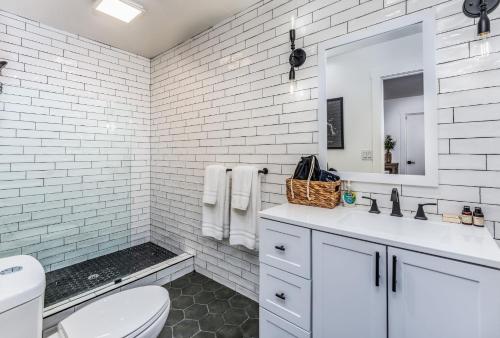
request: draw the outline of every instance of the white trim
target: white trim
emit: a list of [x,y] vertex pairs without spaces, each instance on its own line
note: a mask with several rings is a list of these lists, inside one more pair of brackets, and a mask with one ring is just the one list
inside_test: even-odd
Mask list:
[[326,125],[326,104],[327,100],[326,91],[326,70],[328,51],[333,48],[416,24],[422,23],[424,83],[425,137],[425,176],[413,175],[392,175],[376,173],[340,172],[341,179],[354,181],[421,186],[438,186],[438,150],[437,85],[435,49],[435,36],[436,32],[435,21],[435,10],[432,8],[394,19],[351,33],[324,42],[318,45],[319,87],[319,110],[318,114],[319,130],[319,162],[325,168],[328,160],[327,137],[326,129],[321,127]]

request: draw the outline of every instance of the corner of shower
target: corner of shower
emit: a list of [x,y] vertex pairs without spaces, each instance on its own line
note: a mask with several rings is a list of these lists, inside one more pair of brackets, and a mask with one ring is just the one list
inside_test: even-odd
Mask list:
[[17,137],[14,142],[26,145],[45,144],[51,147],[25,146],[21,155],[0,156],[0,212],[0,258],[17,255],[31,255],[40,261],[46,270],[46,282],[44,319],[82,304],[106,293],[146,284],[164,285],[173,278],[193,270],[193,256],[186,254],[178,255],[151,242],[149,172],[143,151],[144,143],[137,142],[136,130],[124,128],[123,119],[130,119],[124,112],[116,111],[114,115],[107,115],[108,121],[98,121],[94,134],[65,135],[66,139],[45,140]]

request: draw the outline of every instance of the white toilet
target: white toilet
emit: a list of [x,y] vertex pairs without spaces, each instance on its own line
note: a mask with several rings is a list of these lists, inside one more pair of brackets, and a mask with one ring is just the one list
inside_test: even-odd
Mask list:
[[[146,286],[120,292],[98,300],[79,310],[60,322],[58,326],[58,331],[48,338],[157,338],[166,322],[170,307],[170,301],[168,293],[164,288],[157,286]],[[43,302],[45,286],[45,273],[40,263],[30,256],[17,256],[0,259],[0,336],[11,338],[42,338],[42,324]]]

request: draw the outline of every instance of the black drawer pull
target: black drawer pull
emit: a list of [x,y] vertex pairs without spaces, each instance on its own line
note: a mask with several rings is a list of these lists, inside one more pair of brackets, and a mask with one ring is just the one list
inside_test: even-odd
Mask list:
[[286,300],[285,294],[283,293],[276,293],[275,296],[280,299],[285,300]]
[[396,293],[397,291],[397,258],[394,254],[392,257],[392,292]]
[[276,245],[275,248],[276,249],[281,251],[285,251],[285,249],[284,245],[279,245],[281,246]]
[[380,286],[380,253],[378,252],[376,252],[375,259],[376,260],[375,265],[376,263],[375,270],[375,286],[378,287]]

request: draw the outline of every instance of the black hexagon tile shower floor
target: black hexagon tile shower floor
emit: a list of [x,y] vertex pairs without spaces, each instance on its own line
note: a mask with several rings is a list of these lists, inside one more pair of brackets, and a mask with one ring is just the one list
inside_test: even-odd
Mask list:
[[259,310],[258,303],[198,273],[193,272],[163,286],[169,291],[171,302],[171,307],[167,322],[159,337],[160,338],[257,338],[259,331]]

